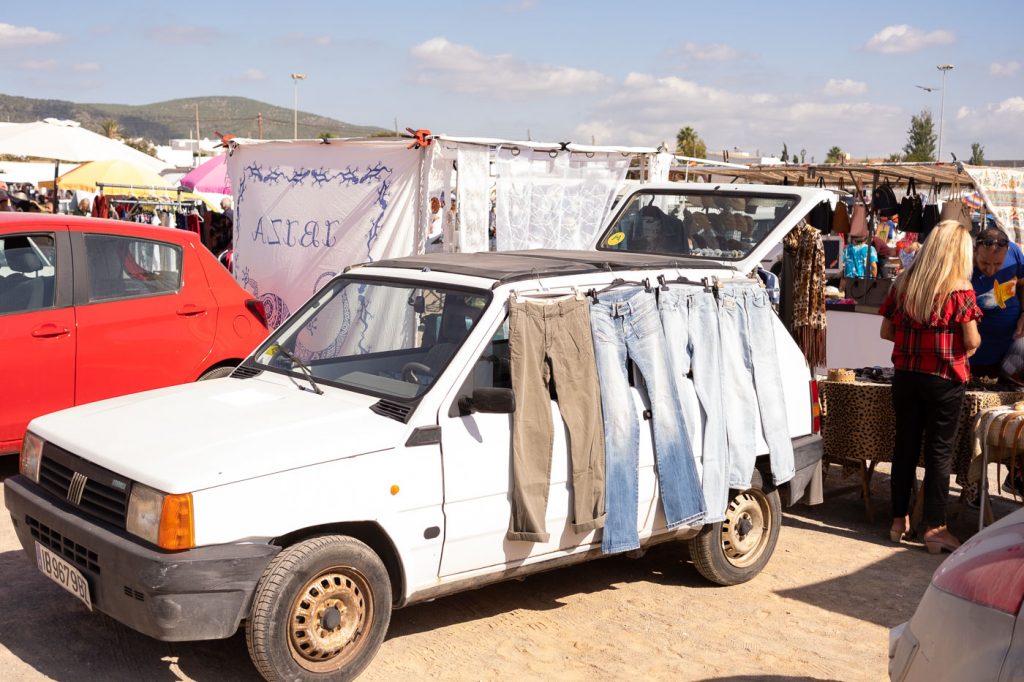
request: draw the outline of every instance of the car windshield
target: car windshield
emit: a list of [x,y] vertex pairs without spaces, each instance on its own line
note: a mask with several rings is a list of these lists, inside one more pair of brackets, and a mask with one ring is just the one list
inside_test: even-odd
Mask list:
[[669,193],[653,191],[633,194],[598,241],[598,250],[685,256],[721,260],[739,260],[747,256],[799,203],[799,196],[747,193],[731,191],[727,194],[708,192]]
[[258,349],[255,358],[256,365],[294,376],[298,382],[307,382],[307,369],[316,384],[327,384],[381,397],[404,401],[415,400],[427,391],[460,347],[482,314],[490,297],[490,293],[378,280],[366,280],[344,277],[334,281],[317,294]]

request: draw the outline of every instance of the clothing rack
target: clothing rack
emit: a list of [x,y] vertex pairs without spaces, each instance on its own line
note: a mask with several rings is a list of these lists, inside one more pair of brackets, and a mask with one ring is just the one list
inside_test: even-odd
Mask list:
[[[202,203],[197,199],[182,199],[182,194],[185,193],[191,194],[191,191],[181,187],[145,185],[138,185],[111,183],[95,183],[101,194],[105,188],[112,188],[156,192],[166,192],[175,194],[175,198],[169,197],[161,202],[155,200],[138,200],[140,204],[146,201],[150,203],[162,203],[167,204],[172,203],[177,204],[177,208],[180,210],[183,203],[190,202],[194,205],[196,203]],[[132,199],[121,200],[115,197],[109,197],[107,198],[124,204]]]

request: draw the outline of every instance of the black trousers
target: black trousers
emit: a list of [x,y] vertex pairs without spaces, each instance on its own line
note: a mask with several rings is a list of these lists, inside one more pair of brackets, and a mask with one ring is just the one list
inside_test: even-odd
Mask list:
[[895,446],[891,474],[891,494],[894,519],[908,514],[910,496],[916,475],[916,467],[924,445],[925,476],[923,489],[925,522],[931,527],[945,525],[950,473],[954,454],[958,422],[965,394],[965,384],[929,374],[905,371],[895,371],[893,380],[892,397],[896,423]]

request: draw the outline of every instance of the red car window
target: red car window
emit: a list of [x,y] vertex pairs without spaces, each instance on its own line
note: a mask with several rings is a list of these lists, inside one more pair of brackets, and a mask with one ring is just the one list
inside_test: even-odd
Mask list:
[[0,235],[0,303],[0,313],[27,312],[51,308],[54,304],[56,267],[55,263],[54,236],[50,234]]
[[93,302],[146,296],[176,291],[181,287],[182,267],[182,251],[180,246],[167,243],[114,235],[86,234],[85,240],[89,272],[89,301]]

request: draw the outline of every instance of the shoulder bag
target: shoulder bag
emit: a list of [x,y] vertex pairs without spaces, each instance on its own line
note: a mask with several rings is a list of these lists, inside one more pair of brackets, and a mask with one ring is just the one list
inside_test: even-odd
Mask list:
[[972,229],[972,224],[970,210],[967,205],[963,203],[959,183],[955,183],[953,189],[953,193],[943,204],[940,216],[940,221],[951,220],[955,220],[968,229]]
[[906,232],[922,232],[922,216],[923,208],[920,196],[917,193],[915,180],[911,178],[908,184],[907,192],[900,204],[899,213],[899,230]]

